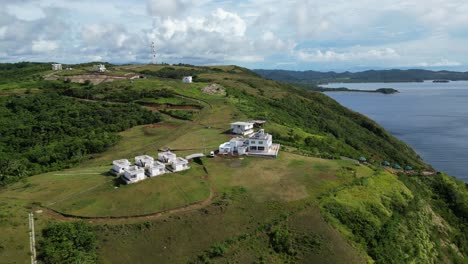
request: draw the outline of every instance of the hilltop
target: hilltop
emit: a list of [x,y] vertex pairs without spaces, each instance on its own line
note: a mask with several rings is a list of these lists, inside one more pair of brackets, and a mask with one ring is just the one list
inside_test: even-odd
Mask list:
[[[73,65],[73,70],[52,72],[49,64],[23,63],[6,65],[0,85],[1,160],[0,179],[4,186],[0,191],[0,230],[7,239],[0,243],[0,258],[13,262],[24,262],[29,260],[28,227],[24,219],[27,212],[35,211],[40,258],[46,262],[64,262],[62,245],[56,245],[57,237],[75,231],[57,232],[53,230],[83,230],[84,239],[66,238],[76,244],[85,240],[96,246],[83,252],[78,249],[65,260],[72,262],[80,258],[104,263],[153,262],[168,263],[245,262],[249,263],[316,262],[348,263],[379,262],[462,262],[467,253],[467,233],[468,193],[466,185],[444,174],[424,176],[431,168],[409,147],[371,120],[340,105],[325,95],[288,84],[262,78],[252,71],[237,66],[147,65],[105,65],[108,71],[103,73],[92,72],[92,64]],[[107,173],[113,160],[144,154],[155,156],[161,148],[170,148],[180,156],[215,149],[231,137],[227,132],[230,122],[253,119],[268,120],[264,128],[282,147],[277,160],[248,157],[203,158],[190,164],[191,169],[182,173],[160,176],[132,185],[125,185]],[[415,169],[406,172],[379,165],[385,161],[392,165],[409,166]],[[194,82],[189,84],[180,82],[184,75],[192,75]],[[357,163],[357,158],[366,158],[366,163]],[[85,226],[72,224],[80,219]]]

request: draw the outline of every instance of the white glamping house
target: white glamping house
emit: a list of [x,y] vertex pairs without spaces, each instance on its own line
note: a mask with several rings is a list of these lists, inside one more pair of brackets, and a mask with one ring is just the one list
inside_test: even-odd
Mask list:
[[117,160],[113,161],[113,166],[111,172],[116,175],[118,176],[123,174],[125,169],[127,169],[130,167],[131,163],[126,159],[120,159],[122,160]]
[[188,165],[188,160],[185,159],[181,157],[177,157],[175,161],[172,162],[171,167],[173,172],[176,172],[186,170],[191,168]]
[[257,132],[251,136],[249,138],[249,151],[252,152],[268,152],[271,148],[273,143],[272,142],[272,135],[265,133],[263,129],[262,129]]
[[184,76],[182,80],[183,83],[192,83],[193,81],[193,77],[191,76]]
[[106,69],[105,65],[101,64],[97,64],[99,65],[95,65],[93,66],[93,70],[99,72],[105,72],[106,70]]
[[246,154],[246,153],[248,149],[248,141],[244,138],[234,138],[227,142],[224,143],[219,146],[219,154],[235,154],[242,155]]
[[236,123],[231,123],[231,130],[233,134],[243,135],[243,136],[251,134],[255,131],[253,130],[254,126],[254,123],[248,122],[234,122]]
[[148,169],[153,166],[154,162],[154,158],[150,156],[146,155],[141,155],[143,156],[139,156],[135,157],[135,165],[143,168]]
[[135,183],[146,179],[145,172],[145,170],[144,169],[137,166],[130,166],[129,168],[124,170],[124,174],[123,174],[122,178],[126,183],[127,184]]
[[219,154],[228,155],[245,155],[267,157],[277,157],[280,148],[280,144],[274,144],[272,141],[272,136],[262,129],[247,138],[237,137],[239,138],[234,138],[229,141],[224,143],[219,146]]
[[163,163],[167,164],[168,163],[173,163],[177,158],[176,154],[173,153],[169,151],[166,151],[158,153],[158,160]]
[[165,164],[162,163],[158,161],[156,161],[153,165],[146,170],[146,175],[150,177],[153,177],[161,175],[166,173]]
[[61,70],[62,70],[62,64],[55,63],[53,64],[52,65],[52,70],[56,71]]

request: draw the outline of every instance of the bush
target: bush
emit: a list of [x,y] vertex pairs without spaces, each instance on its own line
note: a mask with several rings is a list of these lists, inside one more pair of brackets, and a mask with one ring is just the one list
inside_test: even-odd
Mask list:
[[84,264],[97,262],[96,247],[96,237],[91,227],[87,224],[83,222],[76,222],[70,223],[58,223],[50,225],[43,230],[43,239],[39,243],[38,251],[39,251],[38,259],[45,263],[55,264],[82,263]]

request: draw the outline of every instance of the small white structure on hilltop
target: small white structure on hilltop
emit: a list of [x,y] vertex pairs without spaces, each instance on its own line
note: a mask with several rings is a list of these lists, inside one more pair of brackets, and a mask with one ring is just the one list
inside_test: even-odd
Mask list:
[[176,172],[186,170],[191,168],[188,165],[188,160],[185,159],[180,157],[177,157],[175,161],[172,162],[171,167],[173,172]]
[[145,170],[144,169],[137,166],[130,166],[129,168],[124,170],[124,174],[122,175],[122,179],[124,180],[126,184],[130,184],[138,182],[146,179],[145,172]]
[[141,155],[143,156],[136,156],[135,159],[135,165],[143,168],[148,169],[153,166],[154,162],[154,158],[150,156],[146,155]]
[[165,164],[162,163],[158,161],[156,161],[153,165],[146,170],[146,175],[150,177],[153,177],[161,175],[166,173]]
[[99,72],[105,72],[106,70],[106,69],[105,65],[101,64],[97,64],[99,65],[95,65],[93,66],[93,70]]
[[131,164],[127,159],[120,159],[122,160],[117,160],[113,161],[113,168],[112,166],[111,172],[116,175],[120,175],[124,173],[124,170],[129,168]]
[[176,154],[173,153],[169,151],[166,151],[158,153],[158,160],[163,163],[168,164],[166,163],[171,163],[175,162],[177,158]]
[[182,80],[183,83],[192,83],[193,81],[193,77],[191,76],[184,76]]
[[252,134],[254,132],[253,127],[254,129],[254,123],[250,122],[234,122],[236,123],[231,123],[231,130],[233,134],[237,134],[245,136],[246,135]]
[[61,70],[62,70],[62,64],[55,63],[53,64],[52,65],[52,70],[56,71]]
[[232,154],[245,155],[248,150],[248,140],[244,138],[234,138],[227,142],[224,143],[219,146],[219,154]]

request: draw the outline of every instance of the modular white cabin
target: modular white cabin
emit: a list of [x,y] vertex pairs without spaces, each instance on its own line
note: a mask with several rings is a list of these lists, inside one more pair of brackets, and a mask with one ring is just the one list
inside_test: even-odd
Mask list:
[[254,123],[248,122],[234,122],[236,123],[231,123],[231,130],[233,134],[246,135],[252,134],[254,132],[253,127],[254,129]]
[[150,177],[153,177],[161,175],[166,173],[165,166],[164,164],[158,161],[156,161],[151,167],[146,170],[146,175]]
[[140,166],[138,167],[142,167],[146,169],[147,169],[153,166],[154,162],[154,158],[150,156],[146,155],[141,155],[143,156],[139,156],[135,157],[135,165]]
[[101,64],[97,64],[99,65],[95,65],[93,66],[93,70],[99,72],[105,72],[106,70],[106,69],[105,65]]
[[169,151],[164,151],[166,152],[162,152],[158,153],[158,160],[163,163],[171,163],[175,161],[176,161],[177,158],[176,154],[173,153]]
[[263,129],[262,129],[257,132],[251,136],[249,138],[249,143],[248,141],[249,147],[249,151],[252,152],[269,152],[272,145],[272,135],[265,133]]
[[188,161],[186,159],[179,157],[173,162],[172,161],[171,167],[174,172],[175,172],[186,170],[191,168],[188,165]]
[[247,144],[246,139],[242,138],[234,138],[227,142],[224,143],[219,146],[219,154],[236,154],[243,155],[247,152],[248,148]]
[[124,170],[129,168],[131,164],[127,159],[120,159],[122,160],[117,160],[113,161],[113,166],[111,171],[115,174],[118,175],[120,175],[124,173]]
[[125,182],[127,184],[135,183],[146,179],[145,172],[145,170],[144,169],[137,166],[130,166],[129,168],[124,170],[124,175],[123,173],[122,178]]
[[191,76],[184,76],[182,80],[183,83],[192,83],[193,81],[193,77]]
[[52,70],[56,71],[61,70],[62,70],[62,64],[55,63],[53,64],[52,65]]

